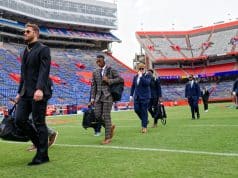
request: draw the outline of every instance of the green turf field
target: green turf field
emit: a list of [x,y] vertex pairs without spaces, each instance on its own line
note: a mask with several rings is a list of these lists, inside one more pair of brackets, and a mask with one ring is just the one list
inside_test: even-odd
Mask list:
[[134,177],[148,178],[155,177],[167,178],[176,177],[186,178],[195,177],[218,178],[216,177],[238,178],[238,110],[233,107],[231,103],[224,103],[220,104],[209,104],[209,113],[204,113],[200,104],[201,119],[192,121],[188,106],[182,107],[174,107],[166,108],[168,116],[166,126],[159,124],[158,128],[150,128],[152,124],[152,119],[150,118],[149,130],[147,134],[140,133],[140,122],[133,111],[112,112],[113,121],[116,125],[116,133],[111,144],[103,146],[100,144],[104,137],[104,133],[99,137],[94,137],[92,129],[84,130],[81,126],[82,116],[67,116],[62,117],[48,118],[49,125],[59,131],[59,135],[56,143],[53,147],[49,149],[50,162],[39,166],[32,167],[26,166],[31,160],[35,153],[24,151],[31,143],[11,143],[0,141],[0,177],[17,177],[21,178],[30,177],[68,177],[77,178],[81,177],[86,178],[109,177],[113,178]]

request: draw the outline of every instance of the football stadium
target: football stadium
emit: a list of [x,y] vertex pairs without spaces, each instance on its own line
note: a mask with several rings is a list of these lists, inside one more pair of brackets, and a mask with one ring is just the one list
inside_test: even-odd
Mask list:
[[[0,138],[0,173],[1,177],[118,177],[229,177],[238,177],[238,138],[237,101],[233,94],[233,85],[238,76],[238,20],[218,23],[210,26],[184,30],[152,31],[135,31],[134,33],[142,52],[133,59],[133,68],[126,65],[111,51],[112,44],[121,42],[120,38],[111,32],[118,29],[117,3],[89,0],[0,0],[0,121],[9,114],[9,109],[13,107],[21,79],[21,66],[26,46],[23,35],[26,24],[33,23],[39,26],[39,41],[50,48],[51,61],[50,66],[50,78],[53,82],[53,94],[48,103],[46,113],[46,121],[48,126],[57,131],[58,136],[53,145],[48,149],[50,159],[49,163],[30,167],[26,164],[35,155],[34,151],[27,151],[27,148],[33,144],[29,142],[8,141]],[[90,101],[93,72],[97,67],[96,57],[101,55],[105,56],[106,65],[116,69],[124,81],[124,89],[121,99],[113,104],[111,116],[116,128],[112,143],[103,146],[101,142],[104,138],[104,127],[100,136],[95,136],[92,128],[83,129],[82,124],[85,109]],[[138,117],[134,111],[134,103],[129,99],[134,77],[137,73],[137,67],[138,63],[144,63],[147,69],[152,69],[159,75],[162,93],[162,100],[165,107],[167,117],[165,125],[164,120],[158,120],[158,127],[151,128],[153,118],[149,115],[148,133],[144,134],[140,132],[141,127]],[[206,87],[210,90],[209,105],[209,110],[204,111],[202,99],[199,99],[200,119],[192,120],[185,92],[185,87],[189,75],[193,75],[200,88]]]

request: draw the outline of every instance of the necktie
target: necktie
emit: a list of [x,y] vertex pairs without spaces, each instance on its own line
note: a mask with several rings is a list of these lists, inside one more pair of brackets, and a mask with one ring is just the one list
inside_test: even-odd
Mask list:
[[102,73],[103,69],[100,69],[99,71],[100,73],[101,78],[103,76]]

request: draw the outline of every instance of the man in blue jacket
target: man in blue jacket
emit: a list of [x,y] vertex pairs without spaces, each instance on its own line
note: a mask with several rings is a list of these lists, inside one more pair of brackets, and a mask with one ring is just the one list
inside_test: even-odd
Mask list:
[[148,111],[147,113],[148,106],[151,96],[151,92],[150,88],[151,78],[152,77],[150,73],[146,73],[145,66],[143,63],[139,63],[137,67],[138,69],[138,73],[135,77],[134,75],[131,91],[130,96],[130,100],[131,102],[133,98],[134,100],[134,109],[139,118],[140,118],[142,127],[141,131],[142,133],[146,133],[147,132],[148,116]]
[[190,75],[189,77],[189,81],[186,85],[185,90],[185,96],[188,100],[189,105],[190,105],[192,117],[192,119],[195,119],[195,113],[197,113],[197,119],[199,119],[200,118],[199,109],[198,103],[199,99],[201,93],[199,84],[196,82],[195,81],[193,75]]

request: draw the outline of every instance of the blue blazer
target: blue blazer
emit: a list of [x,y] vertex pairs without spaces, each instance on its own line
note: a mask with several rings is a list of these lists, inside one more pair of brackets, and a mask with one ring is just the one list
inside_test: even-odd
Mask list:
[[132,85],[131,90],[130,96],[134,96],[134,100],[136,101],[137,100],[150,100],[151,96],[151,91],[150,87],[151,79],[151,75],[145,74],[144,73],[140,79],[140,81],[138,85],[137,82],[138,75],[134,76]]
[[191,85],[192,84],[188,83],[186,84],[185,91],[185,97],[189,99],[190,98],[196,99],[198,100],[201,94],[200,87],[198,83],[194,82],[192,88]]

